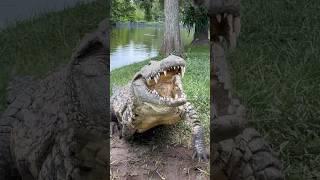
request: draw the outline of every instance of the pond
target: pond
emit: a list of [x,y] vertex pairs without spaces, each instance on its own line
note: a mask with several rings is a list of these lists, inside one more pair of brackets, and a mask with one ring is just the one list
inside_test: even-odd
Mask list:
[[[117,24],[112,30],[111,35],[111,39],[110,70],[141,61],[157,56],[161,47],[162,42],[163,38],[164,30],[163,24],[154,24],[150,25],[139,23],[129,23],[125,24]],[[192,32],[189,34],[188,30],[184,28],[181,28],[181,37],[183,45],[190,44],[192,40],[193,36]]]

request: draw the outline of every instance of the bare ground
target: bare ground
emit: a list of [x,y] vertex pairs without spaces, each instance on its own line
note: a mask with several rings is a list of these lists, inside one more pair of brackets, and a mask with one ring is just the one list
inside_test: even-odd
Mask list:
[[[162,137],[153,134],[160,130],[152,130],[144,134],[135,136],[132,140],[124,140],[117,137],[112,138],[111,143],[111,150],[110,154],[111,162],[111,179],[130,180],[150,179],[159,180],[181,180],[204,180],[209,179],[209,163],[193,161],[192,156],[193,150],[181,145],[165,144],[166,140],[161,138]],[[158,143],[163,140],[165,142]]]

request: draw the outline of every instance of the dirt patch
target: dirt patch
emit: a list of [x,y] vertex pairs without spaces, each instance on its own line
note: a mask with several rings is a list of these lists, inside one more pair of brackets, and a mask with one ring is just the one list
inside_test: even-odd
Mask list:
[[209,167],[208,163],[200,162],[196,162],[192,160],[192,150],[181,145],[173,145],[162,143],[164,144],[159,145],[158,141],[148,135],[139,135],[128,141],[114,137],[111,141],[111,179],[132,180],[150,179],[171,180],[195,180],[199,179],[204,180],[209,179]]

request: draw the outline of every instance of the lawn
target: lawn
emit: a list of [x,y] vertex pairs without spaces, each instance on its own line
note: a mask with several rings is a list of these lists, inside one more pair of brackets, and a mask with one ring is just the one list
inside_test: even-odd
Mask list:
[[[210,75],[209,48],[204,46],[200,47],[191,47],[187,48],[185,53],[186,57],[185,59],[187,63],[186,67],[186,71],[185,75],[183,79],[183,87],[185,92],[187,96],[187,100],[193,104],[197,111],[199,115],[205,129],[206,137],[207,142],[209,142],[209,136],[210,106]],[[143,66],[149,62],[149,60],[141,62],[115,69],[111,72],[110,87],[119,86],[127,84],[133,77]],[[182,122],[177,125],[177,127],[170,127],[165,130],[165,133],[169,133],[171,138],[168,140],[174,143],[181,144],[190,146],[191,139],[191,130],[186,124]],[[156,57],[155,60],[161,59],[161,57]]]
[[310,179],[314,177],[320,178],[320,83],[320,12],[320,1],[308,0],[302,1],[298,0],[286,1],[271,0],[267,2],[263,1],[249,0],[242,2],[242,31],[238,46],[233,52],[227,53],[231,65],[234,88],[234,93],[240,97],[248,110],[248,118],[251,124],[259,130],[274,147],[279,154],[284,163],[284,171],[289,179]]
[[88,4],[80,4],[73,8],[62,11],[50,13],[39,17],[35,17],[25,21],[17,22],[17,24],[0,31],[0,112],[6,108],[6,90],[9,80],[9,78],[15,75],[31,75],[37,77],[41,77],[51,70],[62,64],[69,62],[71,57],[72,51],[77,45],[84,34],[92,31],[96,29],[100,21],[106,18],[107,12],[106,0],[101,0]]

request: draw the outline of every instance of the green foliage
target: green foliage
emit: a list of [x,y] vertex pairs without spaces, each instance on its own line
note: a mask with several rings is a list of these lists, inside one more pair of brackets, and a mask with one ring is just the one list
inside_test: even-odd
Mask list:
[[112,0],[111,11],[111,20],[114,22],[124,22],[131,21],[129,22],[144,21],[161,21],[164,19],[163,4],[163,0]]
[[163,0],[134,0],[135,4],[140,8],[144,10],[144,17],[146,21],[159,21],[163,20],[164,15],[163,8]]
[[140,22],[145,20],[145,15],[143,10],[139,8],[136,8],[135,12],[135,16],[134,20]]
[[208,26],[208,22],[207,11],[205,8],[201,7],[196,7],[191,4],[190,0],[188,0],[183,3],[182,16],[182,21],[185,27],[189,28],[189,32],[195,25],[196,29],[195,27],[196,31],[198,29],[207,28]]
[[131,1],[132,0],[112,0],[111,9],[111,19],[113,22],[126,21],[135,21],[136,19],[135,13],[136,9]]
[[164,13],[163,0],[154,0],[152,7],[152,11],[151,9],[153,21],[158,21],[156,22],[163,21],[164,21]]
[[151,21],[152,19],[151,9],[152,9],[153,0],[146,0],[140,1],[142,0],[136,0],[136,1],[140,6],[140,8],[144,9],[145,13],[145,20],[147,21]]

